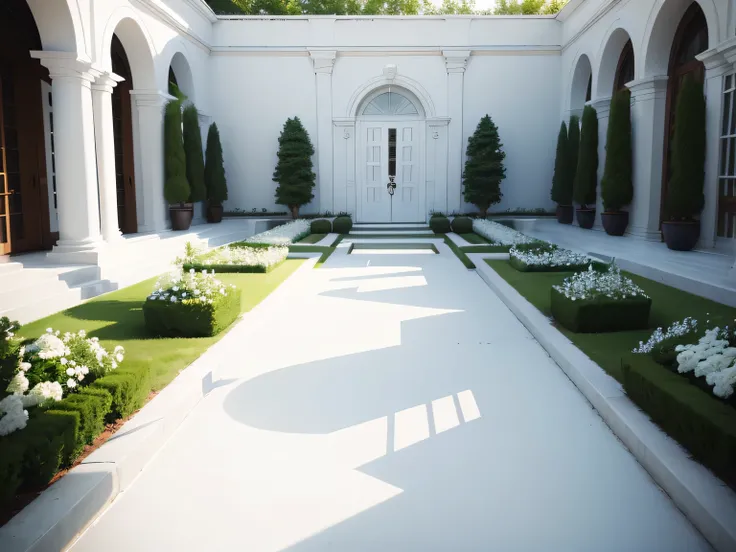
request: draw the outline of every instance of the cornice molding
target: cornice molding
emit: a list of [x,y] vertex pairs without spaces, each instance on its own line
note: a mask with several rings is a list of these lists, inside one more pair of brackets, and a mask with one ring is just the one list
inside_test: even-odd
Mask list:
[[[188,27],[184,25],[174,17],[168,7],[164,8],[158,0],[130,0],[154,15],[162,22],[178,32],[182,36],[189,39],[191,42],[208,53],[211,53],[211,45],[193,31]],[[191,0],[192,3],[197,3],[199,0]],[[184,0],[189,3],[190,0]]]

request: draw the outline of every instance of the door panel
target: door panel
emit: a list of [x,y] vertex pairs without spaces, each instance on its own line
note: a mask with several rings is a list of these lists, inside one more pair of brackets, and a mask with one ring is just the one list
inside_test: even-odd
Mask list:
[[414,123],[397,124],[396,141],[396,191],[393,197],[392,216],[392,222],[416,222],[422,220],[419,207],[420,170],[418,125]]
[[362,196],[362,220],[372,222],[390,222],[390,202],[386,187],[387,179],[387,146],[384,126],[368,126],[365,130],[365,165],[364,184]]

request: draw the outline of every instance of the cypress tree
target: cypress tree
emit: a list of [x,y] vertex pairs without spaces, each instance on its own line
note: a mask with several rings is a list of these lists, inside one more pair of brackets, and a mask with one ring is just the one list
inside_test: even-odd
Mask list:
[[310,202],[314,196],[312,192],[315,185],[315,175],[311,158],[314,153],[314,149],[307,132],[304,128],[299,118],[287,119],[279,138],[278,161],[273,176],[273,181],[278,183],[275,194],[277,204],[286,205],[290,210],[293,218],[297,218],[300,207]]
[[565,170],[562,189],[564,202],[563,205],[572,205],[573,201],[574,180],[576,175],[579,156],[580,138],[580,119],[576,116],[571,116],[568,126],[568,145],[567,149],[568,157],[568,162]]
[[557,204],[562,205],[571,203],[564,203],[563,184],[567,162],[568,154],[567,156],[568,138],[567,127],[564,121],[561,124],[557,142],[555,162],[554,172],[552,181],[551,198]]
[[224,167],[223,153],[218,129],[216,123],[212,123],[209,128],[207,138],[205,167],[204,168],[204,179],[207,192],[207,198],[210,204],[218,206],[222,204],[228,197],[226,177]]
[[706,105],[702,83],[687,75],[678,96],[675,117],[675,126],[672,150],[672,173],[665,199],[665,215],[671,221],[691,220],[701,212],[704,206],[704,183],[706,132]]
[[198,202],[206,199],[206,192],[204,180],[204,163],[203,150],[197,110],[195,106],[191,103],[185,107],[183,114],[183,140],[186,159],[186,173],[190,188],[189,202]]
[[603,176],[601,182],[601,189],[604,211],[613,213],[619,212],[633,200],[632,155],[632,133],[630,109],[630,92],[627,88],[615,93],[611,101],[606,147],[606,156]]
[[598,122],[596,110],[591,106],[586,106],[583,113],[578,163],[574,181],[574,201],[584,209],[591,205],[595,205],[596,197],[598,162]]
[[505,152],[503,151],[497,127],[488,114],[480,120],[475,132],[469,139],[466,152],[467,158],[463,175],[464,193],[465,201],[478,207],[481,215],[484,219],[488,209],[491,205],[501,202],[500,184],[507,174],[504,166]]
[[183,144],[181,110],[181,99],[169,101],[165,107],[164,126],[164,163],[165,169],[164,196],[169,204],[183,203],[189,201],[190,189],[186,174],[186,158]]

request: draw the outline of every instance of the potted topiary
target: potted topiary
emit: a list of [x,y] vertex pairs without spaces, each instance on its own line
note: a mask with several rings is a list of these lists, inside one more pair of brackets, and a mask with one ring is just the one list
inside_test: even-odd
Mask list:
[[195,106],[190,103],[183,109],[183,140],[186,162],[186,173],[190,188],[190,193],[189,202],[192,204],[201,202],[206,199],[206,192],[204,176],[204,158],[199,121],[199,115]]
[[165,169],[164,196],[169,205],[170,217],[173,230],[187,230],[191,224],[193,213],[191,204],[187,203],[190,195],[190,188],[186,173],[186,159],[182,134],[181,99],[169,101],[165,107],[164,126],[164,161]]
[[224,165],[222,148],[218,129],[216,123],[212,123],[209,128],[207,139],[205,169],[204,173],[205,185],[207,192],[207,221],[211,223],[217,223],[221,222],[223,214],[223,207],[222,203],[228,198],[228,192]]
[[551,198],[557,205],[556,214],[558,222],[562,224],[571,224],[573,220],[572,193],[568,193],[567,185],[568,155],[568,134],[567,127],[564,121],[562,121],[558,137],[554,171],[552,183]]
[[702,83],[690,76],[686,76],[677,100],[672,155],[672,172],[665,198],[665,219],[662,223],[662,230],[665,242],[670,249],[681,251],[688,251],[694,248],[700,238],[700,221],[696,219],[704,206],[704,172],[705,166],[706,106]]
[[275,195],[277,204],[288,206],[293,219],[298,218],[300,206],[310,203],[314,196],[312,191],[315,186],[316,175],[313,171],[312,156],[315,152],[308,134],[298,117],[287,119],[279,138],[278,161],[273,176],[273,181],[278,183]]
[[615,93],[611,101],[606,147],[606,156],[603,176],[601,182],[601,192],[604,210],[602,214],[602,224],[607,234],[614,236],[623,236],[628,225],[630,214],[622,209],[631,203],[633,196],[632,171],[632,139],[630,109],[630,92],[627,88]]
[[586,229],[591,229],[594,224],[596,212],[595,208],[598,164],[598,122],[596,110],[591,106],[586,106],[583,113],[578,163],[574,183],[574,201],[581,206],[577,210],[577,218],[579,226]]
[[473,135],[469,138],[466,152],[467,158],[463,175],[464,197],[465,201],[474,205],[479,208],[481,218],[485,218],[489,207],[500,202],[502,197],[500,186],[506,174],[506,170],[504,166],[505,153],[502,148],[497,126],[493,122],[489,115],[485,115],[480,121]]

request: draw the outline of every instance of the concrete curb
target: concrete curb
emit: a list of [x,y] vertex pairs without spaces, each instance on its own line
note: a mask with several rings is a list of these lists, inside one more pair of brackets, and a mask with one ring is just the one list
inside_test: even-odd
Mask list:
[[690,459],[689,454],[675,441],[669,437],[640,410],[626,395],[621,385],[581,351],[551,324],[549,320],[483,261],[487,256],[480,254],[470,254],[479,275],[526,327],[599,413],[606,423],[657,483],[666,491],[676,505],[700,531],[716,550],[723,552],[736,551],[736,494],[702,465]]
[[[0,529],[0,551],[5,552],[56,552],[67,549],[86,528],[112,503],[119,493],[125,491],[178,428],[193,409],[211,390],[218,386],[217,368],[223,360],[218,353],[218,346],[229,338],[227,334],[192,363],[133,417],[109,440],[85,459],[65,476],[51,486]],[[246,322],[251,314],[269,303],[270,299],[297,274],[314,266],[315,262],[306,262],[252,310],[244,314],[236,324]]]

